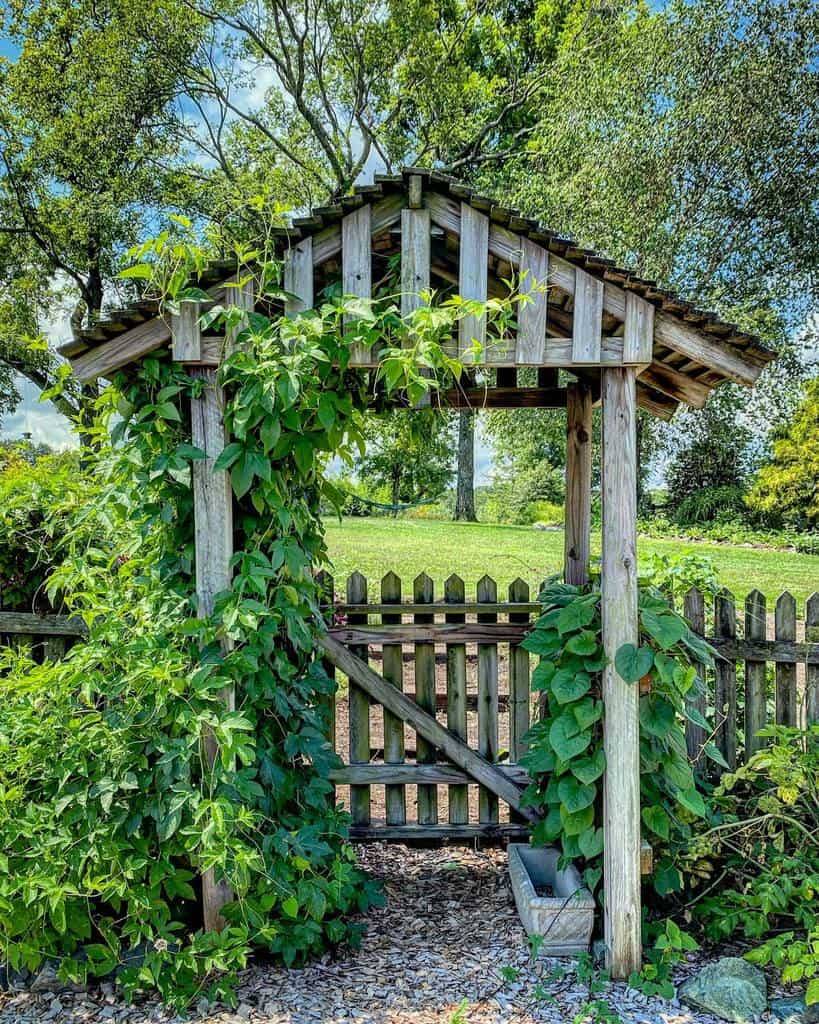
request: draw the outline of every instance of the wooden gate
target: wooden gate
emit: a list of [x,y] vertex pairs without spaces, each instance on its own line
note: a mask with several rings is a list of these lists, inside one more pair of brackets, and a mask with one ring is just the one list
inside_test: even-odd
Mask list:
[[[341,663],[339,649],[327,653],[350,681],[341,678],[334,716],[336,749],[346,763],[335,775],[339,801],[351,810],[353,838],[427,842],[437,839],[483,840],[527,837],[526,810],[518,807],[520,793],[528,778],[519,764],[531,718],[530,655],[519,645],[539,611],[526,583],[517,579],[499,601],[497,583],[486,575],[478,582],[474,599],[466,600],[464,581],[453,575],[445,582],[442,597],[436,601],[433,581],[423,573],[406,588],[399,577],[389,572],[371,595],[366,578],[356,571],[346,580],[345,601],[330,604],[334,580],[323,574],[330,641],[343,645],[358,661]],[[386,681],[401,697],[377,687]],[[362,677],[362,665],[369,665],[373,672]]]

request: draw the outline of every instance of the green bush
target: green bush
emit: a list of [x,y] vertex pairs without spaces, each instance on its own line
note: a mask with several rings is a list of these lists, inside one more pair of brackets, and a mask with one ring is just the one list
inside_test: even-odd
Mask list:
[[565,488],[562,472],[544,461],[517,473],[507,470],[497,475],[487,493],[483,505],[484,515],[487,521],[528,525],[536,521],[539,517],[535,506],[541,502],[562,505]]
[[746,490],[740,485],[723,485],[699,488],[683,498],[673,512],[676,522],[682,525],[687,525],[725,521],[730,522],[742,522],[748,518],[748,510],[745,500]]
[[88,476],[81,471],[78,452],[68,452],[37,457],[32,461],[24,450],[5,448],[0,466],[0,595],[6,609],[47,611],[52,610],[44,584],[54,567],[61,560],[60,543],[74,512],[86,502],[92,485]]

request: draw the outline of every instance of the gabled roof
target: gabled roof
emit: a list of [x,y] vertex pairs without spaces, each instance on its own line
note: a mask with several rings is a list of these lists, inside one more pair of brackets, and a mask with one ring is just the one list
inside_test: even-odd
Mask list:
[[[490,243],[488,255],[490,286],[508,273],[511,241],[526,239],[549,254],[550,267],[547,334],[567,334],[573,319],[575,267],[606,286],[602,317],[602,332],[623,335],[625,295],[635,295],[653,308],[653,344],[650,364],[642,366],[640,381],[642,404],[661,415],[669,415],[680,401],[702,406],[709,390],[728,379],[750,386],[776,353],[762,345],[757,338],[646,279],[505,206],[434,170],[410,167],[395,175],[376,175],[373,184],[357,186],[351,194],[314,210],[277,232],[276,243],[281,253],[310,238],[318,281],[327,269],[338,271],[341,246],[341,224],[346,216],[367,205],[382,212],[372,218],[373,252],[387,254],[400,249],[401,210],[409,205],[411,188],[422,189],[423,203],[431,207],[435,244],[433,276],[457,284],[457,217],[464,204],[488,218]],[[146,299],[124,309],[110,311],[106,317],[60,349],[82,377],[92,378],[138,359],[170,340],[170,324],[160,317],[159,303]],[[200,285],[207,289],[223,285],[235,270],[234,263],[214,262],[201,277]]]

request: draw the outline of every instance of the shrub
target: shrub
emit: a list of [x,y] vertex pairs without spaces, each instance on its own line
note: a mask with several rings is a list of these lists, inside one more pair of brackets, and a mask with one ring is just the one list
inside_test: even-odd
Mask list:
[[743,486],[732,484],[716,486],[709,486],[695,490],[680,501],[673,514],[676,522],[682,525],[698,524],[725,521],[742,521],[748,518],[748,510],[745,500],[746,493]]
[[92,487],[91,479],[80,470],[79,454],[73,451],[30,458],[26,449],[5,449],[0,470],[0,593],[4,607],[9,609],[47,611],[52,610],[44,584],[54,567],[61,560],[60,544],[73,514],[87,499]]
[[538,518],[535,504],[541,502],[562,505],[564,493],[564,482],[562,472],[544,461],[516,473],[506,469],[497,475],[486,495],[485,514],[488,521],[529,525]]

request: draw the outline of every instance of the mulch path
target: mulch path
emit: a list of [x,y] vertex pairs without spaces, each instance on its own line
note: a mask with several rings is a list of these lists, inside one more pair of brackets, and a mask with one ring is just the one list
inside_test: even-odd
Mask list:
[[[191,1016],[208,1024],[248,1021],[258,1024],[554,1024],[589,1019],[583,1011],[589,988],[575,977],[572,960],[531,960],[525,934],[520,926],[506,875],[506,853],[500,850],[475,851],[459,847],[424,850],[374,844],[360,848],[361,862],[383,882],[387,903],[367,916],[367,928],[360,950],[346,950],[297,971],[260,963],[243,972],[236,1010],[200,1007]],[[183,1021],[151,999],[130,1007],[120,1002],[108,985],[82,993],[0,993],[0,1024],[30,1024],[41,1021],[99,1022],[110,1021],[140,1024]],[[661,1000],[647,998],[620,984],[610,986],[604,996],[626,1024],[714,1024],[713,1019]],[[680,971],[688,974],[697,966],[694,960]]]

